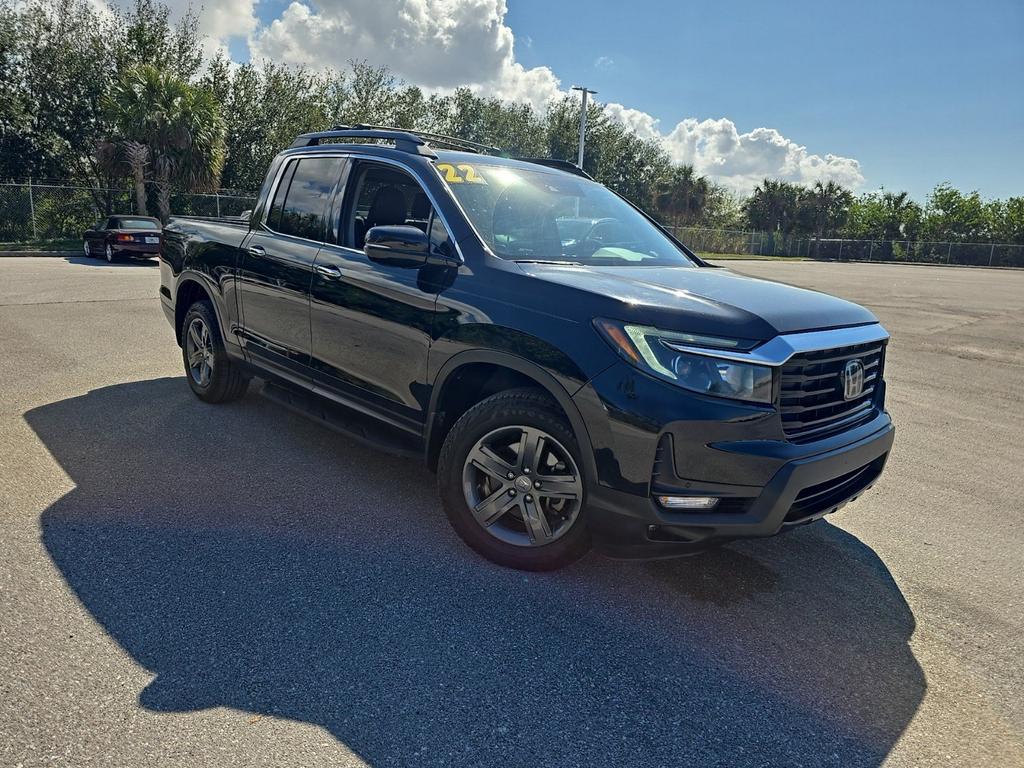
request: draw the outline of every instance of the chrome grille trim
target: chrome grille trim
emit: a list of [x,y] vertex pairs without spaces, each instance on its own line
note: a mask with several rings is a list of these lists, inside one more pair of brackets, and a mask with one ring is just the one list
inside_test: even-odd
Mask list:
[[739,351],[731,349],[714,349],[667,341],[661,342],[672,349],[681,352],[740,362],[745,362],[773,367],[781,367],[796,355],[870,343],[887,341],[890,335],[878,322],[866,325],[798,333],[782,334],[748,351]]
[[[784,435],[792,442],[804,442],[825,437],[853,427],[874,417],[877,412],[885,348],[885,341],[850,345],[827,350],[810,352],[794,356],[782,367],[780,379],[779,407]],[[849,400],[844,399],[839,373],[848,360],[861,360],[865,370],[871,372],[864,376],[864,388],[860,395]]]

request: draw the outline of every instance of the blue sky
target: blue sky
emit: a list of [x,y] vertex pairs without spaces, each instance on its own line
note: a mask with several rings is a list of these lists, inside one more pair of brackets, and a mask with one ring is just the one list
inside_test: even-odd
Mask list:
[[526,66],[548,65],[566,82],[583,82],[600,91],[599,97],[642,110],[671,125],[683,117],[729,117],[743,130],[769,125],[815,152],[831,152],[859,159],[867,188],[906,189],[920,199],[940,180],[993,197],[1024,195],[1024,1],[972,3],[857,0],[853,2],[797,2],[663,3],[635,0],[628,3],[541,2],[526,0],[510,3],[506,21],[516,34],[518,59]]
[[[540,101],[579,82],[599,90],[599,100],[620,105],[622,117],[646,134],[664,136],[671,155],[742,190],[763,174],[806,182],[831,177],[861,189],[906,189],[920,201],[941,180],[992,198],[1024,194],[1024,0],[975,3],[890,1],[685,3],[525,0],[496,0],[275,0],[226,0],[218,19],[203,21],[237,60],[264,57],[292,63],[341,66],[352,56],[388,65],[407,80],[441,91],[463,83],[508,97]],[[250,24],[223,21],[250,13]]]

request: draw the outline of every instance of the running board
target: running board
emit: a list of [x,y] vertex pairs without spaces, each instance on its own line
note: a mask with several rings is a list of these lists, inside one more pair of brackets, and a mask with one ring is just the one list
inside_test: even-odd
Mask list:
[[260,379],[263,383],[260,394],[287,409],[307,417],[366,446],[397,457],[410,457],[422,459],[423,455],[422,441],[410,434],[380,421],[370,416],[345,407],[313,393],[282,382]]

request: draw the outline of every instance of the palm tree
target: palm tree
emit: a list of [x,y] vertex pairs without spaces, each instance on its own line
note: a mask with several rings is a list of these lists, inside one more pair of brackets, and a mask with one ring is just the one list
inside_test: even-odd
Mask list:
[[919,207],[914,201],[910,200],[907,192],[894,193],[886,192],[882,194],[883,222],[882,238],[886,240],[897,240],[909,234],[906,229],[919,214]]
[[816,251],[820,246],[820,242],[826,230],[833,231],[845,223],[853,197],[851,193],[832,180],[825,183],[817,181],[811,190],[807,201],[810,205],[813,222],[816,244]]
[[160,218],[166,222],[170,214],[170,194],[175,187],[191,191],[201,191],[216,188],[225,158],[225,127],[218,102],[208,88],[191,84],[171,73],[150,65],[142,65],[128,71],[115,83],[107,100],[107,108],[116,131],[115,141],[133,178],[139,212],[146,214],[146,184],[155,185]]
[[752,228],[772,232],[781,232],[787,235],[797,222],[797,211],[801,188],[796,185],[783,181],[777,181],[766,178],[756,186],[746,204],[748,220]]
[[668,177],[662,185],[656,200],[658,209],[669,214],[673,227],[687,226],[698,220],[703,212],[710,190],[710,184],[706,177],[696,175],[693,165],[682,165],[673,167]]

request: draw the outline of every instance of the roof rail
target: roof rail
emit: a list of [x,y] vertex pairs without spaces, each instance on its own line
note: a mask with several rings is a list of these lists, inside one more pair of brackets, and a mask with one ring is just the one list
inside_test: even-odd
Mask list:
[[500,148],[473,141],[447,135],[412,129],[405,129],[386,126],[363,124],[357,124],[351,128],[362,129],[405,132],[424,139],[433,144],[441,144],[453,148],[465,151],[502,156],[507,156],[507,152]]
[[[301,134],[291,143],[291,148],[301,148],[319,145],[323,141],[339,142],[348,139],[372,139],[393,142],[397,150],[430,158],[438,157],[429,147],[430,143],[445,145],[459,150],[510,158],[507,152],[499,148],[464,139],[423,131],[365,124],[358,124],[353,126],[339,125],[325,131]],[[593,181],[590,175],[570,161],[551,158],[517,157],[514,159],[560,170]]]
[[409,132],[399,129],[369,128],[362,126],[351,127],[345,126],[337,126],[329,130],[298,135],[291,145],[291,149],[316,146],[326,139],[333,142],[346,139],[373,139],[393,142],[397,150],[428,157],[437,157],[428,147],[424,139]]
[[589,180],[594,180],[591,176],[578,166],[570,161],[552,158],[517,157],[514,159],[524,162],[533,163],[563,171],[585,178]]

